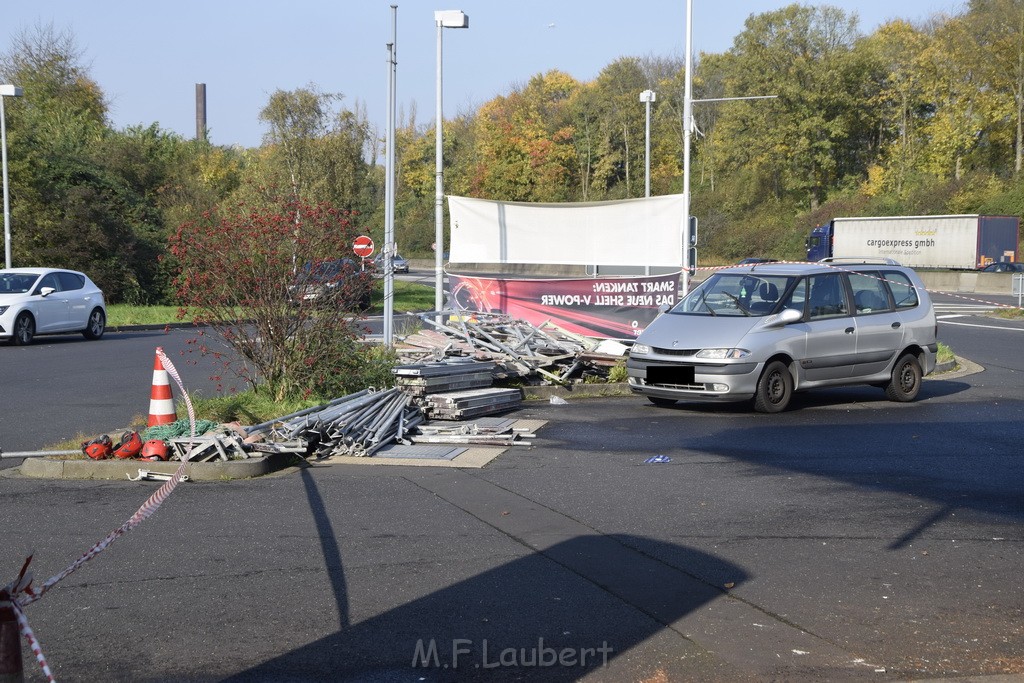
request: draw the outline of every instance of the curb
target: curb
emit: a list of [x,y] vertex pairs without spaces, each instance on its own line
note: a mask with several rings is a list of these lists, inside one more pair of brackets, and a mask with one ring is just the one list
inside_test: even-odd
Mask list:
[[533,400],[548,399],[553,396],[565,398],[570,397],[578,398],[601,397],[628,396],[632,394],[627,383],[580,383],[565,385],[546,385],[522,387],[525,400]]
[[[59,479],[118,480],[137,477],[139,470],[147,470],[155,473],[172,474],[178,470],[179,462],[156,462],[132,460],[107,460],[103,461],[75,460],[57,460],[46,458],[26,458],[18,468],[21,475],[29,477]],[[184,473],[193,481],[212,481],[253,478],[265,475],[288,466],[292,460],[291,455],[274,453],[241,460],[228,461],[187,463]]]

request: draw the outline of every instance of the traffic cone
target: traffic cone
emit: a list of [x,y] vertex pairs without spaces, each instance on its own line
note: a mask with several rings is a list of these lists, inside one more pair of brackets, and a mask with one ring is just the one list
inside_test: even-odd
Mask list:
[[167,424],[172,423],[177,419],[170,386],[169,376],[160,359],[161,348],[157,348],[158,353],[155,358],[148,422],[148,426]]

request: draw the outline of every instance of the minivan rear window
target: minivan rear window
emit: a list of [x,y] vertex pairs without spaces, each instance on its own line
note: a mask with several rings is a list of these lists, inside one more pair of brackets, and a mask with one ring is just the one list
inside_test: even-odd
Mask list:
[[898,271],[883,271],[882,275],[892,292],[897,309],[913,308],[919,304],[919,298],[916,289],[906,274]]

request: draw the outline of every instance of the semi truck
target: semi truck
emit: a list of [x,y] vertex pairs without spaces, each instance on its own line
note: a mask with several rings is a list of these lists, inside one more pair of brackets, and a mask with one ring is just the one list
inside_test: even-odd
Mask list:
[[827,258],[859,258],[864,257],[891,258],[906,266],[917,268],[952,269],[975,269],[993,262],[1016,262],[1018,258],[1019,217],[973,215],[957,215],[835,218],[827,224],[814,227],[806,241],[807,261],[817,261]]

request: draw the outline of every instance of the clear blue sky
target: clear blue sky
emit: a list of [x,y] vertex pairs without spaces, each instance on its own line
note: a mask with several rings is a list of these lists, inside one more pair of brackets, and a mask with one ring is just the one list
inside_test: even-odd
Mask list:
[[[159,3],[119,0],[9,0],[4,6],[0,51],[8,52],[14,33],[41,23],[72,31],[91,74],[109,99],[111,119],[116,127],[154,123],[189,138],[195,135],[195,83],[207,84],[207,125],[212,143],[258,146],[265,130],[257,115],[275,89],[291,90],[314,82],[324,92],[342,93],[349,109],[357,100],[365,105],[370,119],[384,131],[387,95],[387,44],[391,39],[391,5],[397,5],[397,103],[408,114],[414,102],[419,124],[432,123],[435,107],[436,9],[462,9],[470,18],[469,30],[444,29],[444,116],[473,109],[536,74],[557,68],[584,82],[595,78],[603,67],[621,56],[683,56],[686,37],[686,0],[455,0],[294,0],[290,2],[259,0],[181,0]],[[693,52],[728,51],[747,17],[792,4],[781,0],[693,0]],[[964,3],[957,0],[832,0],[829,4],[859,15],[861,32],[870,32],[886,20],[901,18],[916,22],[938,13],[961,13]]]

